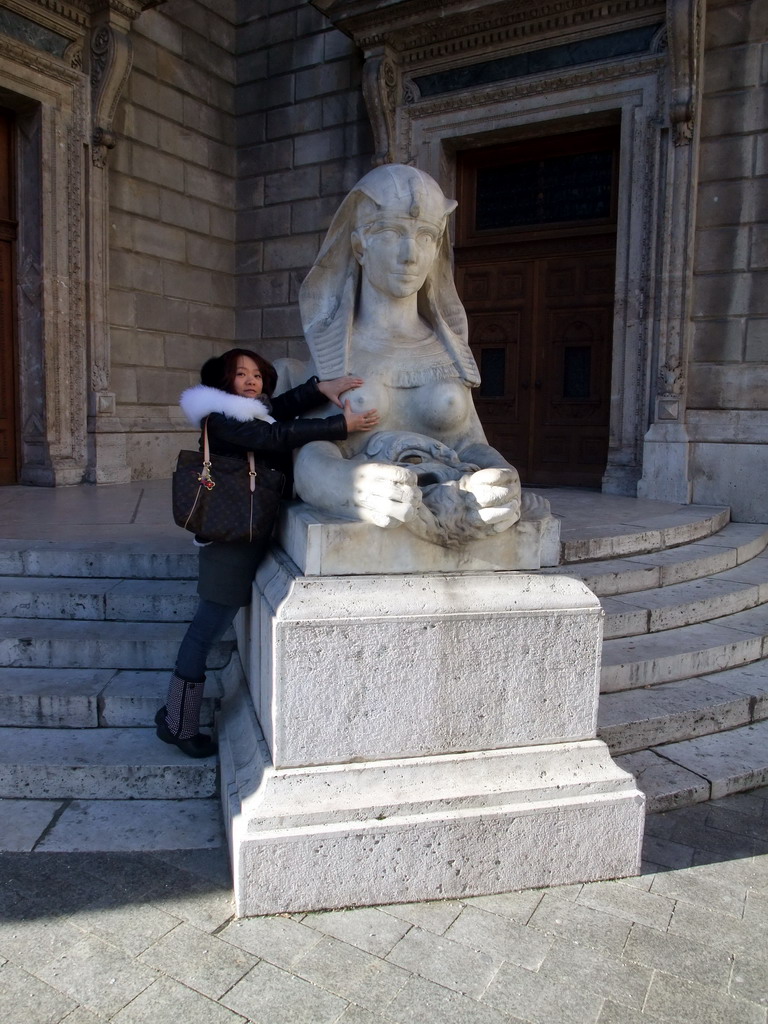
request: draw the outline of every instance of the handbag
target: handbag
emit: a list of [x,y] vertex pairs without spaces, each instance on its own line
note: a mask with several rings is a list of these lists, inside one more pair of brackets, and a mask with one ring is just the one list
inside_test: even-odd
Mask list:
[[176,524],[192,532],[203,541],[253,542],[268,538],[272,533],[284,484],[283,474],[277,470],[256,464],[253,452],[248,452],[248,461],[236,457],[216,456],[214,466],[210,453],[206,419],[203,425],[203,452],[180,451],[172,480],[173,513]]

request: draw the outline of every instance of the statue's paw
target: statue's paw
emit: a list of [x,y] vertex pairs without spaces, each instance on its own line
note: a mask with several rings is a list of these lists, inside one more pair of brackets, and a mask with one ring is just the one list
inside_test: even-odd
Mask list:
[[518,474],[514,469],[500,468],[486,468],[463,477],[461,485],[462,490],[472,494],[481,508],[508,506],[513,507],[519,505],[520,493],[520,487]]
[[527,519],[535,519],[542,518],[551,514],[550,503],[546,498],[542,496],[529,491],[523,491],[521,497],[521,516]]

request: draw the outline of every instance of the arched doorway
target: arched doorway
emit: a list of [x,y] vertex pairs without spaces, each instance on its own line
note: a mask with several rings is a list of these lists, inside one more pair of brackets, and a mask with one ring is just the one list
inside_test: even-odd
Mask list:
[[480,368],[482,383],[475,401],[489,440],[518,469],[525,485],[601,486],[608,453],[618,194],[619,130],[614,126],[459,152],[457,156],[457,196],[459,203],[455,251],[457,285],[468,314],[471,346]]
[[14,120],[10,113],[0,110],[0,484],[12,484],[18,481],[17,389],[14,287],[14,251],[17,229],[15,214],[15,193],[13,171]]

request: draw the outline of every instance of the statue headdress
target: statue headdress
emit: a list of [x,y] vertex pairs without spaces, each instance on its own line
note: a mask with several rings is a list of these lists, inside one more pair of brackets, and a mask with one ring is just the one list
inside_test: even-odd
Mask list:
[[299,290],[299,303],[303,329],[318,373],[323,380],[349,373],[349,344],[361,269],[352,250],[351,234],[359,226],[363,207],[380,211],[395,208],[399,214],[433,221],[443,229],[434,263],[418,296],[419,313],[431,326],[453,362],[458,376],[471,385],[479,384],[478,369],[469,347],[467,319],[453,280],[450,249],[445,223],[457,204],[445,197],[436,181],[424,172],[410,166],[389,164],[377,167],[363,177],[343,200],[332,221],[317,258]]

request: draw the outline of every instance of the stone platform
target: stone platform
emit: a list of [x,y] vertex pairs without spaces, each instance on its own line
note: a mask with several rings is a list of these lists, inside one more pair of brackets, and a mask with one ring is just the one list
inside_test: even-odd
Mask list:
[[645,803],[631,776],[616,766],[596,732],[602,612],[597,598],[579,580],[514,571],[308,576],[278,547],[263,562],[257,574],[249,630],[242,621],[238,646],[247,666],[250,695],[241,688],[223,704],[219,727],[223,803],[230,835],[237,913],[242,916],[477,895],[635,874],[638,870]]

